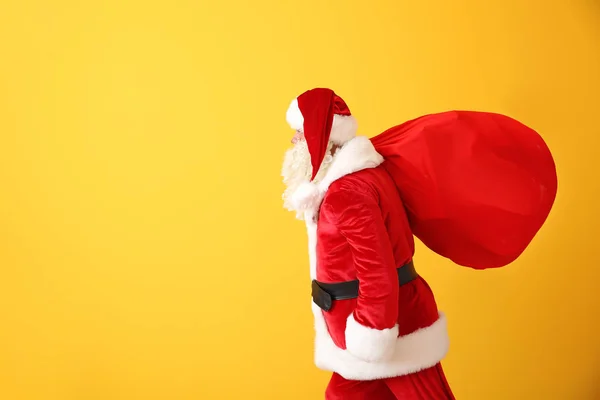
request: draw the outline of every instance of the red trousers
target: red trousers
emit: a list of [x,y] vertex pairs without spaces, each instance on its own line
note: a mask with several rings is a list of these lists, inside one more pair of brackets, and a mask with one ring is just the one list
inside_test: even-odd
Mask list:
[[338,374],[334,373],[326,390],[326,400],[394,400],[398,399],[407,400],[455,400],[440,364],[433,367],[417,372],[413,374],[391,378],[371,381],[354,381],[346,380]]

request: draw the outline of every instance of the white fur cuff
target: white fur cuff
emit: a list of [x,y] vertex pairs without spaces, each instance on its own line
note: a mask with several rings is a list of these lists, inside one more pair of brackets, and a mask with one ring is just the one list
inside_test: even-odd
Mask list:
[[394,354],[395,347],[398,337],[399,330],[397,324],[392,328],[380,330],[367,327],[360,324],[354,319],[354,315],[352,313],[348,319],[345,333],[346,337],[346,347],[349,353],[360,359],[368,362],[372,362],[386,360],[392,358]]

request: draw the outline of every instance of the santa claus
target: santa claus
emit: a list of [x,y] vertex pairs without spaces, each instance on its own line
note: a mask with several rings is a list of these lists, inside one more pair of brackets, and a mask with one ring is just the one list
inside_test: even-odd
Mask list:
[[[292,139],[293,147],[286,152],[282,173],[286,187],[283,197],[285,206],[305,222],[308,234],[312,303],[315,322],[315,362],[318,367],[333,373],[326,391],[326,400],[381,399],[407,399],[440,400],[454,398],[441,366],[449,346],[445,315],[438,308],[432,291],[413,263],[415,234],[434,250],[460,264],[475,268],[498,267],[512,261],[526,246],[549,212],[556,188],[550,171],[548,184],[542,187],[523,168],[518,173],[525,176],[525,185],[510,183],[512,189],[519,188],[518,198],[530,194],[528,205],[514,199],[514,194],[486,199],[478,198],[485,212],[496,224],[484,243],[477,244],[472,237],[481,237],[481,227],[485,222],[466,218],[478,206],[465,207],[464,193],[457,196],[456,185],[463,186],[481,177],[462,177],[459,185],[443,175],[456,160],[448,160],[428,170],[432,164],[427,158],[435,154],[426,126],[436,126],[435,135],[446,127],[458,132],[456,120],[445,116],[397,127],[373,140],[357,135],[357,123],[345,102],[330,89],[317,88],[307,91],[292,101],[287,112],[287,121],[296,132]],[[461,174],[460,167],[471,168],[482,158],[454,148],[463,159],[454,174]],[[501,225],[507,219],[511,229],[521,229],[525,234],[505,235]],[[495,167],[487,162],[488,176],[510,167],[507,162]],[[461,146],[473,146],[473,140],[464,137],[456,139]],[[446,139],[441,145],[446,152],[454,150]],[[467,113],[468,117],[494,119],[490,114],[474,116]],[[445,242],[438,239],[443,235],[453,236]],[[512,176],[503,181],[498,173],[499,182],[511,182]],[[472,258],[464,249],[473,248]],[[461,135],[466,131],[463,117]],[[495,148],[507,149],[505,142]],[[430,179],[437,172],[439,179]],[[462,225],[455,222],[466,219]]]

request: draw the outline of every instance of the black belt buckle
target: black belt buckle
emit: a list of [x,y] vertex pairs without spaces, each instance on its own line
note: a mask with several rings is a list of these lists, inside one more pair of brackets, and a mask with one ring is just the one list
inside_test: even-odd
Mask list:
[[332,296],[322,288],[321,288],[316,280],[312,280],[312,294],[313,302],[323,310],[328,311],[331,309],[333,302]]
[[[331,283],[320,283],[316,280],[312,280],[312,294],[313,302],[325,311],[329,311],[332,307],[334,300],[340,300],[353,299],[359,297],[359,280],[354,280],[345,282]],[[418,275],[414,267],[414,263],[412,261],[397,269],[398,278],[398,282],[400,286],[406,285],[418,277]]]

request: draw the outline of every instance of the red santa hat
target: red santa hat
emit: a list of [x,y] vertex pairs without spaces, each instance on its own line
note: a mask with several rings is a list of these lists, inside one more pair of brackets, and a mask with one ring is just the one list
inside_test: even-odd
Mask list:
[[291,102],[286,114],[287,123],[294,129],[303,132],[310,153],[312,169],[311,181],[315,179],[326,153],[328,145],[330,141],[338,145],[342,145],[354,137],[357,130],[357,124],[348,107],[342,98],[335,94],[333,90],[324,88],[316,88],[305,92]]

